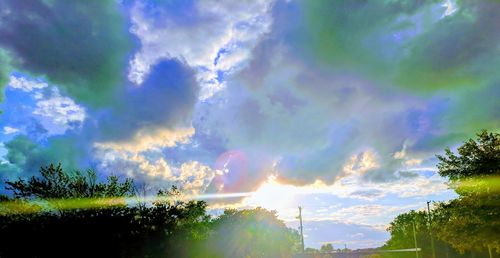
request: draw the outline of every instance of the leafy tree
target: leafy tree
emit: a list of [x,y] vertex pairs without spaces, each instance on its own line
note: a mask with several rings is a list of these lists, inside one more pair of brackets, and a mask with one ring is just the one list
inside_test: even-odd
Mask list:
[[333,252],[334,250],[334,249],[331,243],[326,243],[328,244],[325,244],[320,247],[320,251],[323,252],[327,253],[329,252]]
[[[445,149],[445,156],[437,155],[440,162],[437,166],[440,175],[450,178],[450,186],[459,194],[459,198],[446,202],[437,203],[432,212],[432,225],[431,230],[437,235],[436,246],[436,257],[456,257],[461,256],[455,250],[473,255],[489,253],[491,258],[494,249],[500,252],[500,196],[500,135],[496,133],[490,133],[486,131],[482,131],[476,140],[470,139],[457,149],[457,155],[449,149]],[[420,246],[429,246],[429,233],[426,226],[426,213],[411,211],[395,218],[388,229],[392,236],[383,248],[390,249],[407,248],[413,246],[413,241],[411,223],[415,223],[417,230],[417,240]],[[428,248],[423,248],[424,257],[430,255]]]
[[[415,225],[418,247],[426,247],[430,246],[429,235],[427,228],[427,216],[425,212],[412,210],[412,211],[398,215],[390,224],[387,230],[390,232],[391,237],[384,246],[384,249],[390,250],[397,249],[403,249],[414,248],[415,246],[413,231],[413,225]],[[427,248],[423,248],[423,251],[427,253],[428,252]]]
[[320,253],[320,251],[314,248],[308,247],[306,248],[305,248],[304,252],[309,254],[313,254]]
[[448,177],[453,181],[468,179],[472,177],[491,176],[498,176],[500,173],[500,134],[486,131],[482,131],[481,133],[477,134],[478,138],[477,140],[470,139],[458,148],[458,156],[448,148],[445,149],[445,155],[436,155],[440,162],[437,166],[439,170],[439,175]]
[[438,167],[440,175],[449,177],[455,190],[460,197],[447,203],[441,203],[435,211],[436,229],[438,237],[462,252],[469,250],[481,250],[488,249],[490,253],[495,247],[500,253],[500,186],[499,182],[500,170],[500,134],[482,131],[476,140],[470,139],[458,148],[458,154],[453,153],[448,147],[445,156],[437,156],[440,161]]
[[[423,211],[416,211],[412,210],[412,211],[398,215],[390,224],[388,230],[391,236],[390,238],[382,248],[386,250],[405,249],[414,248],[415,246],[413,231],[413,225],[415,225],[415,230],[417,241],[417,246],[421,248],[420,257],[432,257],[431,243],[427,213]],[[459,257],[459,254],[446,242],[439,240],[435,240],[436,257]],[[399,258],[404,258],[409,255],[406,253],[393,253],[384,255],[384,257]]]
[[208,246],[207,257],[271,257],[275,258],[284,257],[289,257],[300,249],[300,238],[297,231],[287,228],[285,224],[277,218],[276,212],[267,210],[260,208],[250,210],[225,210],[224,214],[215,219],[213,223],[213,231],[208,242]]

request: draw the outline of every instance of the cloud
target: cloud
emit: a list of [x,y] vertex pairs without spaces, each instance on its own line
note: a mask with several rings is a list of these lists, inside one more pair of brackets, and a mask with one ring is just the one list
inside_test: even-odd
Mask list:
[[[388,233],[383,230],[378,229],[368,226],[354,223],[346,223],[334,220],[325,220],[321,221],[304,221],[305,246],[319,249],[324,244],[331,243],[335,249],[343,249],[346,244],[348,248],[352,249],[367,248],[371,248],[383,245],[387,238],[389,237]],[[298,221],[286,223],[288,226],[294,228],[298,228]],[[361,238],[358,236],[364,236]]]
[[11,140],[5,143],[4,144],[7,151],[5,157],[8,162],[9,163],[0,165],[0,169],[3,178],[12,180],[19,176],[26,177],[36,174],[41,166],[45,166],[51,163],[61,163],[65,169],[72,169],[77,168],[81,158],[85,153],[74,144],[74,140],[70,138],[55,137],[49,138],[43,146],[38,144],[33,140],[24,135],[17,135]]
[[40,2],[10,0],[1,2],[0,7],[2,11],[0,26],[0,47],[8,52],[12,60],[12,66],[36,75],[46,76],[49,82],[56,84],[66,93],[80,101],[90,105],[104,105],[112,95],[115,89],[124,81],[127,62],[127,56],[132,49],[133,39],[127,30],[127,23],[122,11],[116,1],[100,1],[92,3],[85,1],[44,1]]
[[[383,182],[399,179],[394,174],[409,164],[428,159],[448,146],[458,144],[483,128],[497,128],[500,116],[499,105],[494,96],[498,96],[498,76],[491,69],[500,61],[494,53],[497,35],[491,27],[495,15],[484,15],[500,6],[489,1],[470,2],[457,4],[455,13],[442,17],[447,10],[434,1],[412,2],[396,1],[367,3],[358,1],[337,3],[327,1],[297,2],[275,2],[272,11],[273,23],[269,33],[252,49],[250,62],[240,71],[226,77],[226,89],[199,106],[200,112],[194,119],[203,119],[196,129],[225,139],[228,148],[255,151],[258,162],[280,160],[277,166],[281,179],[298,184],[309,184],[318,179],[331,184],[343,173],[343,165],[354,155],[358,155],[370,149],[377,155],[378,168],[363,176],[366,181]],[[255,170],[249,173],[264,179],[272,172]],[[405,156],[394,155],[405,147]],[[460,47],[453,47],[456,40],[460,42]],[[479,60],[487,62],[484,66],[478,64]],[[458,29],[463,25],[472,30]]]
[[[180,187],[183,192],[187,194],[199,194],[204,193],[214,177],[221,172],[209,167],[197,161],[189,161],[177,165],[170,162],[162,156],[160,152],[150,149],[146,152],[137,152],[125,150],[119,146],[115,149],[110,148],[102,149],[102,146],[97,146],[96,159],[100,160],[99,167],[100,170],[107,173],[118,173],[135,179],[141,183],[145,184],[149,191],[155,192],[155,190],[169,188],[172,184]],[[171,142],[175,141],[172,138]]]
[[67,96],[61,94],[57,87],[46,82],[41,77],[35,78],[19,73],[15,73],[10,76],[9,84],[7,90],[8,98],[4,105],[6,113],[3,115],[6,121],[20,130],[20,132],[30,134],[30,138],[48,137],[54,135],[62,135],[68,130],[72,130],[80,128],[83,124],[87,116],[86,111],[84,107],[75,103],[73,99]]
[[[313,183],[299,186],[286,182],[282,182],[277,176],[271,176],[254,191],[247,196],[243,196],[239,199],[235,199],[229,204],[224,200],[211,200],[211,209],[232,208],[248,208],[261,207],[277,211],[281,219],[292,221],[296,219],[297,206],[305,207],[304,216],[311,220],[322,220],[335,218],[341,221],[371,225],[377,225],[387,223],[398,213],[425,206],[424,198],[439,199],[446,200],[455,196],[453,190],[449,189],[445,179],[440,177],[437,173],[433,172],[429,174],[425,172],[426,168],[422,168],[424,173],[415,168],[412,176],[396,174],[394,180],[387,182],[371,182],[363,179],[364,174],[371,173],[370,166],[358,167],[354,171],[350,171],[337,179],[334,183],[330,184],[317,180]],[[346,164],[345,169],[353,170]]]
[[4,134],[14,134],[20,131],[19,130],[19,129],[7,126],[4,126],[3,129]]
[[61,96],[58,90],[55,87],[50,97],[40,100],[36,103],[36,107],[33,113],[34,117],[38,119],[41,125],[48,131],[47,133],[51,135],[62,134],[68,129],[81,126],[86,118],[86,113],[84,108],[76,104],[71,98],[67,97]]
[[8,83],[9,79],[9,75],[12,68],[10,67],[10,63],[11,61],[9,56],[6,51],[0,48],[0,102],[3,101],[4,97],[4,88],[7,83]]
[[40,80],[38,81],[34,80],[30,80],[24,77],[16,76],[11,75],[9,78],[10,79],[9,84],[9,86],[15,89],[18,89],[26,92],[30,92],[34,90],[41,89],[48,87],[47,83]]
[[125,141],[117,142],[98,142],[93,145],[96,147],[102,149],[109,149],[132,152],[133,153],[137,153],[149,150],[158,150],[167,147],[174,147],[178,144],[187,144],[194,133],[194,128],[182,128],[174,130],[167,129],[145,130],[138,130],[132,138]]
[[[496,46],[499,35],[493,27],[497,20],[494,13],[500,6],[489,0],[448,2],[446,7],[435,1],[328,2],[268,1],[233,2],[151,1],[114,1],[94,3],[51,1],[28,5],[26,1],[1,2],[0,45],[0,80],[11,81],[6,91],[9,96],[5,126],[18,127],[26,139],[5,136],[2,141],[29,141],[37,146],[27,151],[13,145],[7,152],[20,158],[10,165],[29,170],[50,161],[58,161],[57,152],[65,152],[60,159],[72,165],[100,165],[96,153],[109,157],[116,154],[114,169],[122,168],[136,176],[142,164],[152,178],[180,173],[183,164],[195,162],[221,172],[206,189],[210,191],[253,191],[272,174],[282,183],[328,189],[343,198],[372,201],[391,195],[414,197],[444,191],[444,183],[437,177],[412,170],[436,165],[432,156],[447,146],[458,144],[479,129],[498,128],[500,115],[497,99],[500,79],[494,68],[500,64]],[[133,53],[134,34],[139,40],[142,47]],[[129,34],[124,10],[130,11],[131,29]],[[340,187],[345,194],[331,190],[330,186]],[[60,89],[56,95],[51,90],[54,86]]]
[[[43,93],[41,99],[35,99],[33,115],[49,133],[43,139],[39,139],[26,128],[27,135],[22,135],[6,142],[7,156],[10,166],[5,166],[0,169],[5,170],[15,167],[27,176],[36,172],[40,166],[61,162],[66,170],[89,167],[106,167],[100,163],[99,155],[107,156],[106,150],[116,148],[117,150],[134,152],[135,158],[140,159],[143,151],[156,151],[179,144],[187,143],[194,131],[190,124],[190,116],[197,98],[198,86],[190,69],[176,60],[164,60],[156,65],[144,83],[140,86],[129,85],[120,90],[108,104],[106,108],[85,110],[68,97],[62,96],[57,89]],[[139,166],[135,169],[124,171],[127,176],[135,178],[139,184],[143,180],[153,180],[152,177],[141,177]],[[146,159],[131,161],[148,165],[143,169],[148,169],[152,167],[160,167],[161,162],[149,166]],[[120,173],[120,166],[113,166],[117,170],[108,169],[101,171],[106,174]],[[33,147],[29,149],[19,147],[21,142]],[[36,94],[38,90],[34,90],[29,94]],[[100,152],[96,152],[96,147],[100,147]],[[120,164],[126,164],[125,160]],[[71,130],[66,130],[71,126]]]
[[178,60],[171,59],[169,60],[164,60],[156,64],[144,82],[140,86],[130,85],[114,96],[114,102],[110,103],[108,109],[95,113],[96,125],[99,135],[98,137],[99,141],[116,141],[131,138],[141,130],[153,130],[164,128],[190,127],[191,123],[191,116],[198,97],[199,87],[194,76],[194,71],[186,65]]
[[201,86],[200,98],[205,99],[210,97],[225,86],[221,77],[240,69],[248,59],[250,51],[264,34],[268,32],[271,22],[270,11],[271,1],[265,0],[257,1],[242,1],[238,2],[230,1],[163,1],[147,2],[136,1],[131,10],[131,17],[133,22],[132,31],[141,40],[142,46],[141,50],[135,55],[130,64],[129,79],[139,85],[149,72],[151,66],[164,57],[184,59],[191,67],[197,68],[197,78]]

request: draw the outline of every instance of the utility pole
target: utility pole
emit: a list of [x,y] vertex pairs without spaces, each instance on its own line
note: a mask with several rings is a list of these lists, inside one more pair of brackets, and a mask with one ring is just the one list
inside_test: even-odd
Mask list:
[[302,252],[304,252],[304,239],[303,232],[302,215],[302,208],[301,206],[297,207],[299,208],[299,216],[298,216],[300,223],[300,228],[301,240],[301,244]]
[[413,228],[413,233],[415,246],[415,250],[416,258],[419,258],[418,251],[417,242],[416,233],[416,229],[415,224],[416,223],[412,222]]
[[434,258],[436,258],[435,249],[435,245],[432,231],[431,226],[432,226],[431,224],[432,222],[430,210],[430,201],[427,201],[428,219],[428,228],[431,240],[432,256]]

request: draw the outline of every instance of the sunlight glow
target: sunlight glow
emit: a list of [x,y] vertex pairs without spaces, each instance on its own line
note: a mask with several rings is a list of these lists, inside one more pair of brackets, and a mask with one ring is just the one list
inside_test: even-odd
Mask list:
[[289,208],[297,193],[298,188],[294,186],[288,185],[283,185],[276,181],[276,176],[269,176],[266,182],[260,186],[258,190],[256,191],[250,196],[243,201],[243,203],[249,206],[259,206],[267,209],[280,211],[282,209]]

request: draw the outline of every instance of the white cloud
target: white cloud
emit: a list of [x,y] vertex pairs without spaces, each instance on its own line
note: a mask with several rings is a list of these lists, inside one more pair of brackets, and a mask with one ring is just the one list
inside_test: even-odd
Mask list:
[[230,73],[242,67],[249,57],[249,52],[263,35],[269,31],[272,20],[270,13],[271,0],[241,1],[197,1],[192,21],[195,25],[190,24],[186,25],[177,23],[174,19],[165,14],[156,20],[151,20],[145,13],[146,7],[138,2],[131,11],[133,25],[131,29],[141,40],[142,48],[130,62],[129,80],[139,85],[148,74],[151,66],[163,58],[178,58],[184,60],[198,71],[197,78],[201,86],[200,100],[208,98],[224,87],[224,82],[219,78],[219,74]]
[[442,18],[452,15],[456,12],[458,8],[456,3],[455,0],[445,0],[441,6],[446,8],[444,13],[442,14]]
[[84,108],[76,104],[71,98],[60,95],[59,91],[55,88],[53,88],[51,96],[45,99],[42,99],[37,102],[33,114],[47,130],[49,135],[63,134],[67,130],[82,123],[86,117],[86,113]]
[[192,126],[188,128],[181,128],[173,130],[171,129],[157,128],[155,129],[143,128],[137,131],[133,137],[124,141],[118,142],[99,142],[94,144],[95,147],[105,149],[109,149],[125,151],[136,153],[149,150],[157,150],[166,147],[174,147],[180,144],[186,144],[190,142],[190,138],[195,134],[195,130]]
[[30,92],[34,90],[41,89],[48,87],[48,84],[39,80],[32,80],[22,77],[18,77],[11,75],[9,78],[9,87],[27,92]]
[[19,132],[19,129],[7,126],[4,126],[3,129],[4,134],[13,134]]
[[177,182],[181,185],[183,189],[191,193],[196,194],[203,193],[216,175],[221,173],[220,171],[214,170],[207,166],[196,161],[191,161],[182,164],[176,171],[173,176],[169,180]]
[[[281,219],[288,221],[296,220],[297,211],[296,207],[300,205],[306,205],[300,201],[306,199],[311,206],[303,213],[308,220],[329,220],[334,219],[352,223],[364,224],[381,229],[399,213],[425,206],[425,202],[420,197],[439,196],[446,196],[450,198],[453,191],[449,189],[445,179],[435,173],[431,176],[426,176],[418,173],[419,169],[427,170],[429,168],[409,168],[407,169],[417,173],[413,176],[403,176],[396,174],[396,180],[384,182],[374,182],[366,181],[363,177],[366,173],[370,173],[370,169],[379,167],[375,153],[370,150],[361,155],[357,155],[347,162],[341,175],[335,183],[327,184],[322,181],[318,180],[311,184],[297,186],[279,182],[275,176],[271,176],[251,195],[240,200],[238,204],[231,204],[231,208],[244,208],[263,207],[277,211]],[[375,201],[388,200],[399,200],[398,204],[384,205],[374,204]],[[352,203],[365,203],[357,206],[344,206]],[[335,205],[331,204],[332,199],[336,200]]]
[[190,143],[190,139],[194,132],[194,128],[164,129],[150,129],[144,128],[138,131],[131,139],[120,142],[107,142],[94,144],[95,152],[95,156],[100,162],[100,168],[104,171],[112,173],[119,172],[143,182],[152,188],[165,188],[171,185],[179,186],[186,194],[191,194],[195,195],[203,193],[216,175],[221,173],[221,172],[197,161],[189,161],[178,164],[175,164],[167,160],[162,153],[162,148],[171,148]]
[[168,160],[163,157],[155,158],[151,156],[162,155],[157,151],[149,151],[148,154],[142,153],[134,153],[126,151],[106,149],[108,150],[97,150],[96,156],[101,160],[100,169],[112,173],[120,172],[126,174],[127,177],[138,179],[153,189],[160,188],[168,188],[170,184],[181,188],[184,193],[195,195],[203,193],[212,181],[215,176],[221,172],[197,161],[190,161],[177,165],[171,164]]

